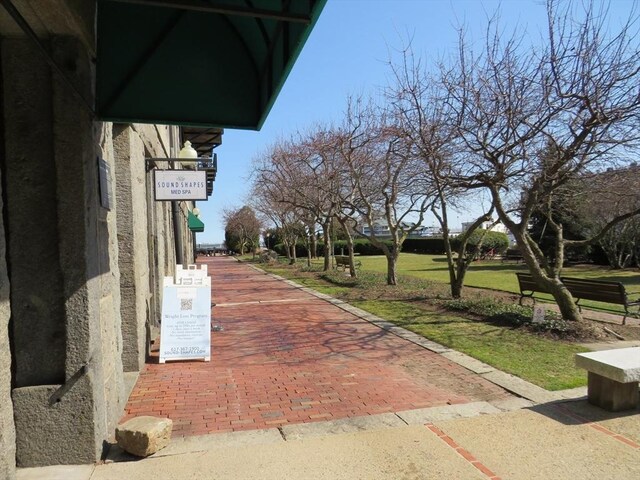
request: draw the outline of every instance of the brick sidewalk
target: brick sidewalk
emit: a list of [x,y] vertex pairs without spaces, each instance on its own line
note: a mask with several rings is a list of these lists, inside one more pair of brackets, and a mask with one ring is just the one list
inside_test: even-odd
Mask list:
[[290,423],[302,423],[399,411],[442,405],[501,399],[510,396],[499,387],[441,356],[391,334],[329,303],[226,257],[209,257],[204,260],[212,277],[212,297],[218,305],[214,310],[214,323],[223,325],[224,331],[212,332],[212,356],[210,362],[151,363],[142,372],[126,406],[124,420],[139,415],[170,417],[174,422],[174,436],[182,436],[274,427]]

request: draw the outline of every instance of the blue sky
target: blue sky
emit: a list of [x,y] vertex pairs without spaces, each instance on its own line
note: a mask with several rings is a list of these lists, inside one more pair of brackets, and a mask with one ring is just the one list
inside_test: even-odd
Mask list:
[[[463,25],[472,36],[472,41],[481,41],[487,17],[499,10],[501,23],[509,34],[515,28],[526,31],[533,37],[537,37],[545,22],[545,10],[542,0],[505,0],[501,2],[485,0],[328,0],[322,13],[260,132],[225,129],[223,143],[218,149],[218,171],[213,193],[207,202],[200,202],[201,218],[205,224],[205,232],[197,234],[197,243],[220,243],[224,241],[223,208],[238,208],[245,203],[248,193],[251,161],[277,139],[310,127],[317,123],[338,122],[341,118],[347,96],[351,94],[372,94],[388,83],[390,71],[386,60],[411,37],[414,51],[428,61],[455,54],[457,38],[457,27]],[[611,6],[613,15],[626,16],[632,8],[633,0],[613,0]],[[461,222],[469,219],[461,214],[454,218],[453,227],[459,227]],[[429,217],[425,225],[435,223]],[[473,211],[473,205],[469,205],[466,211]]]

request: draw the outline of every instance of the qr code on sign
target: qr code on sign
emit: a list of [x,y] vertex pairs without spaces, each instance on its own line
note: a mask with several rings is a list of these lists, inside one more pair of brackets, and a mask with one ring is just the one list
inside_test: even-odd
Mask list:
[[192,310],[193,306],[193,299],[181,299],[181,310],[183,311],[188,310]]

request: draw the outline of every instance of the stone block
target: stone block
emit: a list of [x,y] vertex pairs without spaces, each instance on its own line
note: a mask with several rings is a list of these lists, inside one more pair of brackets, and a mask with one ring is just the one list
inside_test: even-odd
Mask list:
[[602,376],[592,372],[588,372],[588,402],[611,412],[616,412],[635,409],[639,402],[638,382],[621,383]]
[[625,348],[576,354],[575,359],[576,366],[620,383],[640,382],[640,347]]
[[84,464],[93,463],[100,459],[102,451],[102,438],[97,438],[94,420],[93,375],[90,373],[64,386],[58,385],[50,385],[15,388],[12,392],[16,433],[16,459],[19,467],[36,467],[57,464]]
[[167,446],[170,440],[172,428],[172,420],[165,418],[159,418],[148,416],[141,416],[132,419],[118,426],[116,430],[116,440],[119,446],[127,452],[140,457],[144,457],[149,456]]

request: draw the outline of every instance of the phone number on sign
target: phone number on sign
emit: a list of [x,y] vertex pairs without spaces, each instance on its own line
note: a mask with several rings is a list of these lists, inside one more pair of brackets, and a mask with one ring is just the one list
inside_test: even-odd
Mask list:
[[193,354],[203,354],[206,352],[202,348],[198,347],[170,347],[166,352],[167,355],[175,355],[180,354],[178,355]]

